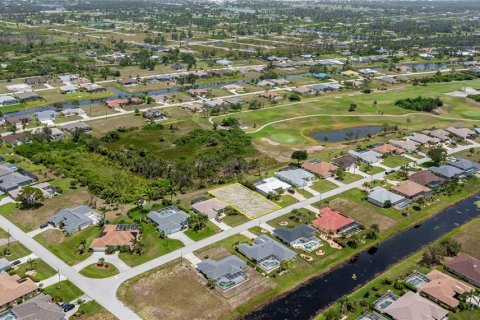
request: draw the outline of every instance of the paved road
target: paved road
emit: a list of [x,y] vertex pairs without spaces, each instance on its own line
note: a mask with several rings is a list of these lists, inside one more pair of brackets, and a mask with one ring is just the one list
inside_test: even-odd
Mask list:
[[[118,300],[116,293],[121,283],[127,280],[186,255],[234,235],[247,231],[254,226],[258,226],[271,220],[286,214],[293,210],[305,207],[324,199],[329,198],[354,188],[359,188],[366,182],[383,178],[386,172],[382,172],[346,185],[341,186],[333,190],[320,194],[314,196],[273,212],[264,216],[247,222],[243,224],[221,232],[202,240],[188,245],[184,247],[135,267],[124,271],[113,277],[105,279],[94,279],[86,278],[81,275],[73,268],[61,260],[48,250],[33,239],[4,217],[0,215],[0,224],[4,228],[9,229],[12,236],[28,248],[37,256],[46,262],[52,267],[60,272],[61,275],[68,279],[78,287],[87,295],[96,301],[113,314],[120,319],[132,320],[140,318],[135,313]],[[480,147],[480,144],[471,141],[472,145],[462,146],[447,151],[449,154]],[[416,164],[421,164],[431,160],[427,158],[418,159]]]

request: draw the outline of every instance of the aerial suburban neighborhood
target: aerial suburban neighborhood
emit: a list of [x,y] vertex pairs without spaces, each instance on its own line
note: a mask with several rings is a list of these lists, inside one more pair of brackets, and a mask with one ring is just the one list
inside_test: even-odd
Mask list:
[[477,0],[293,0],[180,0],[175,2],[159,0],[3,0],[0,15],[0,320],[273,319],[359,320],[480,320],[480,7]]

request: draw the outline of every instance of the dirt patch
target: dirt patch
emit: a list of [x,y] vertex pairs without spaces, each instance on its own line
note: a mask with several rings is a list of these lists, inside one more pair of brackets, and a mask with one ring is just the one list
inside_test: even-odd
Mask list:
[[[252,275],[255,279],[260,276],[261,283],[251,285],[250,280],[231,290],[238,290],[238,292],[231,291],[233,296],[226,298],[214,289],[208,289],[205,278],[201,275],[186,262],[182,265],[178,262],[155,270],[125,283],[121,287],[118,294],[123,301],[145,320],[155,319],[223,319],[237,307],[273,286],[270,281],[263,281],[262,275]],[[170,290],[175,287],[175,291]]]
[[215,260],[219,260],[224,258],[230,255],[230,252],[224,248],[222,247],[214,247],[202,253],[201,256],[198,257],[201,259],[205,259],[207,258]]
[[48,230],[42,233],[42,235],[46,240],[49,243],[55,244],[59,244],[62,243],[65,237],[65,235],[62,231],[55,229],[50,229],[52,230]]
[[263,141],[271,145],[276,146],[280,145],[281,144],[274,141],[264,137],[265,138],[261,138],[261,141]]

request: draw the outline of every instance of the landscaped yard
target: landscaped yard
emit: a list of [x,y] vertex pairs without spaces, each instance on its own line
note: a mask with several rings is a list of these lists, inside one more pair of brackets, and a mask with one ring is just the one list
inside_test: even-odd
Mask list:
[[226,223],[227,225],[232,227],[240,225],[250,220],[245,216],[241,214],[237,214],[235,215],[226,215],[226,216],[222,218],[222,222]]
[[[9,244],[7,244],[0,246],[0,258],[4,257],[5,258],[10,261],[13,261],[17,259],[28,255],[32,253],[24,246],[19,242],[18,241],[14,241]],[[10,253],[10,255],[5,255],[7,248]]]
[[119,273],[118,269],[112,264],[106,263],[106,262],[101,266],[100,266],[96,263],[90,265],[84,268],[80,271],[80,274],[90,278],[107,278],[115,275]]
[[268,224],[275,228],[282,227],[280,224],[282,222],[286,222],[288,223],[287,227],[294,227],[300,224],[308,224],[315,219],[318,212],[316,213],[304,208],[299,208],[301,209],[296,209],[289,213],[269,221]]
[[357,181],[363,178],[361,175],[353,174],[349,172],[346,172],[345,171],[343,180],[340,181],[345,184],[349,184],[353,182]]
[[281,196],[279,200],[273,200],[274,202],[282,207],[286,207],[297,202],[298,202],[298,200],[292,196],[288,194],[285,194]]
[[410,162],[412,162],[413,161],[402,156],[388,155],[381,163],[386,166],[392,168],[398,167],[406,164]]
[[30,262],[27,262],[17,266],[12,272],[18,275],[22,278],[26,276],[26,272],[30,270],[34,271],[34,275],[29,276],[33,281],[38,282],[49,278],[58,273],[51,267],[42,260],[40,259],[35,259]]
[[361,171],[370,175],[373,175],[385,171],[382,168],[370,165],[370,166],[366,164],[361,164],[359,168],[360,170]]
[[327,180],[323,179],[318,179],[320,180],[315,181],[311,186],[312,189],[318,192],[323,193],[334,189],[337,188],[337,185]]
[[199,231],[195,231],[191,229],[184,231],[184,234],[188,236],[191,240],[198,241],[213,235],[221,231],[219,227],[218,227],[210,221],[207,221],[206,226],[203,230]]
[[87,301],[89,302],[82,303],[77,312],[75,316],[71,316],[69,320],[96,320],[100,319],[105,320],[112,320],[117,319],[113,315],[95,301]]
[[[94,238],[98,236],[100,232],[100,228],[97,226],[91,226],[71,235],[66,235],[61,231],[56,229],[48,230],[34,237],[34,239],[44,246],[61,259],[70,265],[74,265],[88,258],[92,253],[87,250]],[[84,254],[79,254],[80,244],[84,239],[86,243],[86,249]]]
[[83,292],[78,288],[74,284],[67,280],[64,280],[45,288],[44,293],[49,295],[57,301],[70,302],[82,296]]

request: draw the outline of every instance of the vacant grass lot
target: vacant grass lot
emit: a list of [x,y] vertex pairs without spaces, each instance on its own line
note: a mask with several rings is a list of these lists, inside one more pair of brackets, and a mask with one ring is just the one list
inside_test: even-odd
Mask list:
[[286,207],[297,202],[298,202],[298,200],[292,196],[288,194],[285,194],[281,196],[279,200],[273,200],[275,203],[282,207]]
[[318,179],[320,180],[315,181],[311,186],[312,189],[318,192],[323,193],[337,188],[337,185],[327,180],[323,179]]
[[393,168],[404,165],[410,162],[411,162],[411,160],[403,157],[401,156],[389,155],[380,163],[388,167]]
[[[74,265],[88,258],[92,253],[87,250],[94,238],[98,236],[100,232],[100,228],[97,226],[91,226],[71,235],[66,235],[61,231],[56,229],[48,230],[34,237],[35,241],[36,240],[69,265]],[[87,251],[83,255],[79,253],[79,245],[82,240],[86,240],[86,247]]]
[[353,182],[357,181],[363,178],[361,175],[353,174],[349,172],[346,172],[345,171],[343,180],[340,181],[345,184],[349,184]]
[[105,309],[99,304],[95,301],[88,301],[88,302],[81,304],[78,310],[78,315],[72,316],[71,315],[70,320],[95,320],[99,319],[106,320],[112,320],[117,319],[109,311]]
[[82,296],[83,292],[72,283],[68,280],[64,280],[45,288],[44,293],[49,295],[57,301],[70,302]]
[[31,262],[27,262],[20,265],[10,273],[14,273],[18,275],[22,278],[27,276],[26,272],[30,270],[34,271],[36,274],[29,276],[33,281],[38,282],[49,278],[55,275],[57,272],[51,267],[41,259],[36,259]]
[[[119,270],[113,265],[105,262],[104,266],[98,266],[96,262],[82,269],[79,273],[87,277],[92,278],[107,278],[115,275],[119,273]],[[105,264],[109,266],[105,269]]]
[[222,220],[223,222],[232,227],[240,225],[250,220],[242,214],[235,214],[237,215],[233,215],[225,216]]
[[198,241],[211,236],[221,231],[219,227],[218,227],[210,221],[207,221],[206,226],[203,230],[199,231],[195,231],[191,229],[184,231],[184,234],[188,236],[191,240]]

